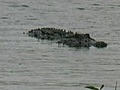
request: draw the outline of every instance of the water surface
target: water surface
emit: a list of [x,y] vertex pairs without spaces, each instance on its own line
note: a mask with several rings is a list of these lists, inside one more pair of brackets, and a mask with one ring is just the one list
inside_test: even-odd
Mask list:
[[[3,90],[88,90],[83,87],[90,84],[99,87],[103,84],[105,84],[105,90],[114,90],[115,82],[118,81],[118,90],[120,89],[119,81],[120,79],[120,55],[119,57],[120,49],[120,35],[119,37],[120,31],[120,0],[33,0],[0,0],[0,89]],[[50,41],[43,40],[38,41],[37,39],[29,37],[23,33],[33,28],[37,28],[39,27],[53,27],[65,29],[75,31],[82,33],[90,33],[91,37],[95,38],[96,40],[100,40],[104,41],[108,43],[108,47],[106,48],[100,49],[92,47],[89,49],[82,48],[80,49],[70,48],[66,46],[60,46]]]

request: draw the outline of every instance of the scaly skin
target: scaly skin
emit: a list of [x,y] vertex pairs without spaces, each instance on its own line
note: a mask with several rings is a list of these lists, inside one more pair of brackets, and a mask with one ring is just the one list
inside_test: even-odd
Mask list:
[[34,37],[38,39],[54,40],[57,40],[58,45],[59,44],[61,43],[67,45],[71,47],[85,47],[90,48],[88,47],[92,46],[100,48],[107,47],[107,43],[103,42],[104,41],[99,41],[99,42],[90,37],[90,35],[88,34],[80,34],[76,32],[75,33],[71,31],[67,31],[62,29],[50,28],[39,28],[37,29],[33,29],[27,32],[29,33],[27,33],[30,37]]

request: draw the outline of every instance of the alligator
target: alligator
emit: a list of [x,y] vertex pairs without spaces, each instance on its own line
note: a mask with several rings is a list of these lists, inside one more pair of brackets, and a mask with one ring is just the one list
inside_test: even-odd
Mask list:
[[64,29],[49,28],[36,28],[38,29],[34,29],[30,30],[27,32],[28,36],[33,37],[39,39],[46,40],[50,40],[54,41],[53,40],[57,42],[59,44],[68,45],[70,47],[83,47],[90,48],[88,47],[92,46],[99,48],[102,48],[107,47],[107,43],[106,43],[102,41],[96,41],[95,39],[91,38],[89,34],[88,33],[84,34],[81,34],[77,32],[62,30]]

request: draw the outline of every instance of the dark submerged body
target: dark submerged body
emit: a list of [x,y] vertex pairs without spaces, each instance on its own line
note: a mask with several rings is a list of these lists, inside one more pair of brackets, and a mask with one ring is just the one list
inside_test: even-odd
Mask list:
[[27,32],[29,33],[27,33],[30,37],[34,37],[38,39],[54,40],[56,40],[58,44],[69,45],[67,46],[74,47],[85,47],[90,48],[88,47],[93,46],[99,48],[107,47],[107,43],[106,43],[102,41],[97,41],[90,37],[91,36],[87,33],[88,34],[80,34],[76,32],[75,33],[71,31],[67,31],[62,29],[50,28],[39,28],[37,29],[33,29]]

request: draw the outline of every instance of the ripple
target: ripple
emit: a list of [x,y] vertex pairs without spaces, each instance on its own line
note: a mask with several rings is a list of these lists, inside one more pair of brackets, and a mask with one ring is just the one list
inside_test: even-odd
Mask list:
[[21,5],[21,7],[30,7],[27,5]]
[[4,17],[0,17],[0,19],[9,19],[9,17],[3,16]]
[[27,5],[19,5],[15,4],[13,5],[9,5],[9,7],[30,7]]
[[100,6],[100,4],[91,4],[95,6]]
[[76,8],[79,10],[85,10],[85,8]]
[[36,18],[27,18],[27,20],[39,20]]

